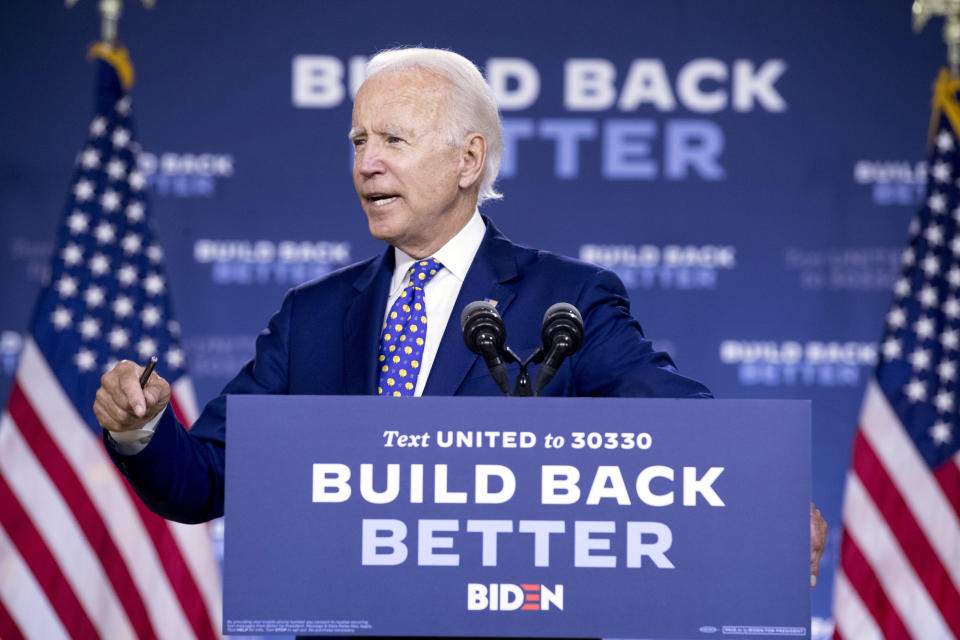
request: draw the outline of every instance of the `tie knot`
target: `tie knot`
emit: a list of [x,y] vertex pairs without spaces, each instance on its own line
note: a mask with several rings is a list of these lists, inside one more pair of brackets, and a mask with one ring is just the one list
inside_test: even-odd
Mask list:
[[423,288],[444,266],[434,258],[428,258],[426,259],[417,261],[411,266],[408,286]]

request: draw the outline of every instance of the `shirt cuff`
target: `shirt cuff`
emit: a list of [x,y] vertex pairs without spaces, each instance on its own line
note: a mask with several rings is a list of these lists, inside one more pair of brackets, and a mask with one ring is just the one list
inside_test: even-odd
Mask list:
[[120,454],[129,456],[138,454],[148,445],[153,436],[157,426],[166,409],[165,408],[140,429],[118,432],[108,431],[109,438],[113,441],[114,447]]

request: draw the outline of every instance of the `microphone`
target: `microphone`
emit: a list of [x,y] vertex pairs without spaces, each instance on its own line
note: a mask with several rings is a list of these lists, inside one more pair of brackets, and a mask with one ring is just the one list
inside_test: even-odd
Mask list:
[[464,341],[467,347],[471,352],[482,355],[493,379],[504,394],[509,394],[509,379],[501,355],[503,351],[506,337],[506,328],[494,305],[486,301],[475,301],[468,304],[463,310],[461,316],[461,325]]
[[583,321],[578,309],[569,303],[559,302],[548,308],[544,316],[541,333],[543,348],[547,354],[537,374],[534,384],[533,395],[538,395],[554,377],[564,359],[577,351],[583,342]]

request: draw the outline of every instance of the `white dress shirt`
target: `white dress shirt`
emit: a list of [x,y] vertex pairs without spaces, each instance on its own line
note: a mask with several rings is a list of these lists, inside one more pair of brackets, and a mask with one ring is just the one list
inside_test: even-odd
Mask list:
[[[487,230],[479,213],[476,209],[469,222],[450,240],[432,256],[444,266],[423,289],[427,315],[427,330],[421,364],[414,395],[420,397],[427,382],[444,332],[464,280]],[[108,432],[120,454],[134,455],[145,449],[151,438],[166,408],[141,429],[122,432]],[[394,247],[395,268],[383,317],[384,322],[391,307],[402,292],[407,280],[407,273],[416,259]]]
[[[469,222],[450,240],[432,256],[444,266],[425,286],[424,292],[427,320],[427,331],[414,396],[421,396],[427,381],[443,335],[467,272],[483,239],[486,229],[479,212],[475,211]],[[407,282],[407,274],[416,259],[395,248],[395,268],[383,317],[384,322],[393,304],[400,296]]]

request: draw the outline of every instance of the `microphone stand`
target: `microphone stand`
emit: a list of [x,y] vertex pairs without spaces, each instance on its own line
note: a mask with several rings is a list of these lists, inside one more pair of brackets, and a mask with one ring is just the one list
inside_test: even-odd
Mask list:
[[532,397],[535,395],[527,372],[527,368],[531,363],[540,364],[546,356],[542,347],[538,347],[526,360],[522,361],[517,355],[509,346],[505,346],[502,355],[503,359],[507,362],[517,363],[520,368],[513,391],[511,395],[515,397]]

